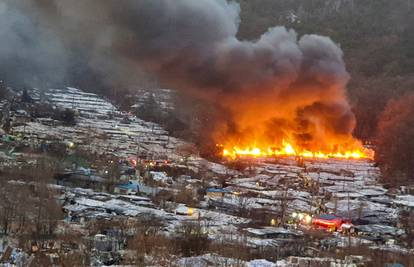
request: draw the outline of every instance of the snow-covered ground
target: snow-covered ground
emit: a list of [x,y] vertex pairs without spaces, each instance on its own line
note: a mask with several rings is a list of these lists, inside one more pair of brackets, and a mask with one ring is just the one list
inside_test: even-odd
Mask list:
[[[387,190],[378,182],[379,171],[372,161],[364,160],[337,160],[333,159],[323,160],[305,160],[304,165],[299,166],[293,159],[284,159],[273,162],[269,161],[258,163],[253,174],[239,175],[230,181],[231,188],[235,191],[256,193],[259,197],[251,198],[243,204],[251,208],[266,208],[271,209],[275,206],[280,206],[280,199],[287,201],[287,207],[290,212],[297,211],[306,212],[315,211],[321,204],[326,208],[327,212],[334,213],[341,216],[355,219],[374,218],[384,222],[392,222],[396,220],[398,215],[397,209],[392,205],[393,198],[387,194]],[[400,196],[393,202],[409,205],[411,198]],[[226,203],[235,205],[240,202],[234,197],[225,197],[222,201]]]
[[32,142],[48,141],[55,140],[72,142],[76,145],[85,149],[99,154],[106,153],[121,157],[135,156],[139,153],[146,153],[156,158],[167,156],[173,158],[177,158],[180,156],[175,152],[177,147],[185,144],[185,142],[176,138],[169,136],[167,131],[157,124],[143,121],[132,115],[122,112],[109,102],[96,94],[83,92],[82,90],[68,87],[69,88],[58,89],[40,90],[33,93],[37,98],[47,102],[59,108],[76,110],[78,114],[76,126],[72,127],[42,124],[40,121],[28,122],[24,125],[13,127],[12,132],[15,134],[23,134]]

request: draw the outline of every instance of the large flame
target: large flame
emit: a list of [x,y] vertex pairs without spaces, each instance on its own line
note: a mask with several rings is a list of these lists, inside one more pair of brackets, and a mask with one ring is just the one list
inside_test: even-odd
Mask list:
[[355,143],[350,147],[337,147],[329,151],[325,150],[315,151],[301,148],[288,141],[283,140],[281,146],[277,147],[277,146],[258,144],[254,141],[251,146],[225,145],[219,145],[222,149],[222,154],[224,157],[234,159],[244,157],[251,157],[255,158],[266,157],[291,156],[308,158],[329,159],[327,158],[348,159],[373,159],[374,153],[371,149],[363,147],[361,143],[355,140]]

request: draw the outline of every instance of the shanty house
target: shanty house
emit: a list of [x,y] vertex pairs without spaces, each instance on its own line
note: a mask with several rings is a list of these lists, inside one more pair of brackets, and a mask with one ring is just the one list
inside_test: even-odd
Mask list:
[[128,182],[118,185],[115,187],[114,192],[118,194],[123,194],[127,195],[136,194],[139,192],[140,187],[137,181],[128,181]]
[[206,191],[206,195],[209,197],[222,197],[226,194],[231,193],[229,190],[222,188],[208,188]]

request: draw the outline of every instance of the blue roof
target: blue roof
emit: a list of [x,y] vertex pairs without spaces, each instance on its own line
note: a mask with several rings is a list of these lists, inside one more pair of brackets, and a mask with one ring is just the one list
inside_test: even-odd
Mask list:
[[230,191],[226,189],[220,188],[209,188],[205,191],[207,192],[214,193],[229,193]]
[[139,190],[139,184],[137,182],[133,181],[129,181],[128,183],[117,185],[116,187],[121,189],[128,190]]

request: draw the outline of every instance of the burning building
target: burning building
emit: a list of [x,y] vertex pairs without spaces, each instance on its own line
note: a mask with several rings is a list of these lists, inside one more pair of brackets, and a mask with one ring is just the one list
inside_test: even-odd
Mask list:
[[[13,31],[2,31],[3,39],[14,40],[5,44],[24,49],[30,55],[37,53],[21,43],[30,40],[34,43],[44,43],[45,39],[54,41],[53,54],[42,53],[26,59],[40,65],[37,70],[48,69],[55,64],[57,58],[62,59],[63,65],[76,67],[79,62],[86,63],[92,71],[112,86],[130,85],[142,78],[142,74],[156,76],[160,82],[203,101],[216,108],[215,117],[209,119],[208,128],[209,138],[221,146],[224,156],[235,157],[242,155],[259,156],[291,155],[309,157],[331,157],[352,158],[371,157],[359,142],[351,136],[356,122],[346,96],[346,85],[349,78],[342,56],[342,51],[330,38],[311,34],[300,36],[294,31],[281,27],[270,28],[255,41],[241,40],[237,36],[240,20],[240,7],[236,2],[223,0],[177,0],[172,2],[167,0],[128,0],[120,2],[105,0],[78,1],[74,0],[60,1],[55,0],[39,1],[12,1],[6,0],[1,9],[22,19],[7,21]],[[42,61],[36,61],[36,57],[42,57]]]

